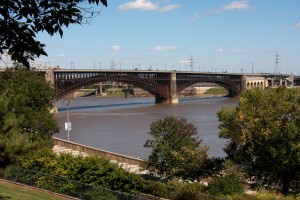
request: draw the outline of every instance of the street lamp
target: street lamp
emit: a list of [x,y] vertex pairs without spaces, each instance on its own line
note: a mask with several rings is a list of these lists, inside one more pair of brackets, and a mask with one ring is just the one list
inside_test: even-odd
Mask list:
[[69,104],[74,102],[72,101],[65,101],[63,102],[67,104],[67,122],[65,124],[65,129],[67,132],[67,136],[69,142],[69,133],[71,130],[71,123],[69,119]]

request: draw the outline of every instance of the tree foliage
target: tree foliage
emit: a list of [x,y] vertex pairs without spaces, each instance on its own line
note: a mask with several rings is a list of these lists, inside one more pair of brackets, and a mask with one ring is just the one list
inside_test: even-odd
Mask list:
[[39,57],[41,55],[47,55],[43,47],[46,46],[36,39],[36,34],[40,32],[45,32],[52,36],[57,33],[61,36],[63,36],[63,27],[67,27],[71,24],[82,24],[85,19],[93,16],[94,12],[91,7],[84,6],[84,3],[99,5],[100,1],[103,5],[107,6],[106,0],[28,0],[4,0],[0,2],[0,25],[1,29],[0,38],[0,42],[1,46],[0,51],[1,55],[6,49],[11,56],[12,60],[20,62],[29,67],[28,59],[33,60],[35,56]]
[[[138,175],[128,172],[116,164],[110,163],[110,161],[106,159],[91,155],[86,157],[78,156],[75,157],[70,154],[66,153],[57,156],[51,149],[47,148],[43,148],[34,154],[28,156],[22,160],[21,165],[23,168],[46,174],[68,179],[74,181],[95,186],[100,186],[111,190],[133,194],[138,194],[144,187],[144,182],[142,178]],[[50,184],[46,179],[44,184]]]
[[224,107],[218,113],[220,124],[220,137],[230,139],[225,149],[228,158],[237,164],[248,173],[249,177],[253,177],[256,183],[261,183],[270,187],[281,190],[285,194],[289,192],[300,192],[300,105],[300,91],[295,89],[280,88],[261,91],[259,89],[247,91],[239,97],[239,104],[236,108]]
[[199,178],[205,174],[205,167],[208,159],[207,150],[208,150],[207,146],[201,145],[201,141],[196,137],[197,129],[193,124],[187,122],[187,120],[182,118],[180,119],[172,116],[168,116],[163,119],[157,120],[150,125],[150,130],[149,134],[154,138],[153,142],[151,146],[152,150],[148,160],[148,168],[152,171],[160,175],[168,178],[172,178],[174,177],[194,180]]
[[209,183],[208,188],[208,192],[213,195],[228,195],[241,194],[244,192],[243,185],[243,184],[240,177],[239,178],[238,174],[230,173],[232,174],[227,174],[223,177],[214,177],[212,181]]
[[0,74],[0,166],[4,167],[12,162],[16,161],[22,155],[34,150],[38,149],[43,146],[48,146],[52,145],[52,134],[58,132],[58,126],[51,113],[49,112],[52,107],[52,100],[54,97],[54,91],[46,81],[43,75],[39,75],[35,72],[27,70],[10,71],[8,70]]

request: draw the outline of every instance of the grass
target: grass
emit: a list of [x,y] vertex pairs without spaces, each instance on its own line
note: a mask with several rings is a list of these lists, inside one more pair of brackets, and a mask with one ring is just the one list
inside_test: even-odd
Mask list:
[[10,183],[0,181],[0,200],[42,200],[40,199],[47,200],[59,200],[66,199],[61,197],[60,197],[53,194],[48,194],[48,193],[33,189],[25,187],[24,187]]
[[209,94],[220,95],[228,94],[228,90],[222,87],[213,87],[215,88],[211,88],[206,91],[205,94]]

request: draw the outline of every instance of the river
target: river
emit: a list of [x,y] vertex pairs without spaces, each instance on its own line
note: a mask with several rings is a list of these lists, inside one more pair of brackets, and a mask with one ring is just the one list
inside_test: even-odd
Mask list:
[[[70,141],[114,152],[130,156],[146,159],[150,153],[151,149],[143,147],[147,140],[152,138],[148,133],[151,122],[169,115],[185,118],[196,126],[198,130],[198,138],[202,139],[202,143],[209,146],[209,156],[224,157],[223,147],[227,141],[218,137],[218,119],[216,113],[223,106],[237,106],[237,99],[223,97],[183,98],[179,99],[180,103],[175,105],[165,104],[154,104],[154,98],[142,98],[92,97],[79,97],[81,98],[67,99],[73,101],[69,106],[69,114],[72,125],[72,129],[70,132]],[[57,102],[59,112],[55,114],[61,128],[59,133],[53,136],[67,140],[67,133],[64,129],[64,124],[67,120],[67,114],[65,101],[64,99]]]

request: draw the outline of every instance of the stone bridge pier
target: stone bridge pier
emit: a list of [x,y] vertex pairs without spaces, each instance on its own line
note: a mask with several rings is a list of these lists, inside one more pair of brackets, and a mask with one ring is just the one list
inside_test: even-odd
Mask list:
[[178,100],[177,85],[176,73],[174,72],[172,72],[170,78],[170,83],[169,81],[170,85],[169,84],[170,91],[170,95],[169,99],[164,98],[166,97],[162,97],[159,95],[155,95],[155,103],[165,103],[178,104],[179,102]]

